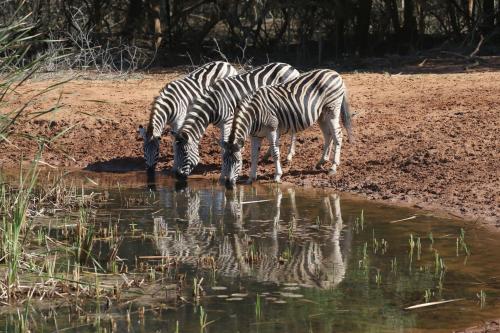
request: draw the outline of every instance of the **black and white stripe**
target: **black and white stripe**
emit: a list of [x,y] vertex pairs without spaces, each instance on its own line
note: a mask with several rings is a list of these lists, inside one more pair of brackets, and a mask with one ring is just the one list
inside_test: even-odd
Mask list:
[[190,174],[199,161],[199,145],[201,138],[210,123],[221,128],[221,143],[228,139],[234,111],[239,101],[247,95],[262,87],[284,82],[299,77],[299,72],[289,65],[282,63],[272,63],[256,68],[245,73],[218,81],[208,89],[208,93],[194,100],[189,107],[184,123],[176,136],[174,165],[179,176],[186,177]]
[[170,125],[172,133],[175,133],[181,126],[186,115],[186,111],[187,107],[192,100],[200,95],[211,85],[218,80],[237,74],[236,69],[230,64],[226,62],[216,61],[204,65],[190,73],[186,77],[169,83],[161,90],[160,94],[155,100],[150,114],[150,118],[147,130],[140,126],[139,132],[144,141],[144,156],[146,163],[148,169],[154,169],[159,157],[159,140],[164,131],[166,126]]
[[315,167],[319,167],[328,160],[332,140],[334,144],[334,154],[330,173],[334,174],[340,162],[340,153],[342,141],[342,133],[340,125],[341,117],[350,137],[351,131],[349,107],[344,83],[339,74],[332,70],[324,70],[311,71],[285,83],[260,89],[252,95],[242,100],[235,113],[231,131],[228,142],[224,144],[223,167],[223,174],[227,182],[234,184],[241,170],[241,150],[247,137],[252,136],[252,144],[250,182],[256,179],[257,160],[262,138],[267,137],[270,142],[275,163],[275,181],[279,182],[282,174],[279,156],[279,134],[290,132],[294,134],[307,128],[318,122],[324,137],[324,144],[322,157]]

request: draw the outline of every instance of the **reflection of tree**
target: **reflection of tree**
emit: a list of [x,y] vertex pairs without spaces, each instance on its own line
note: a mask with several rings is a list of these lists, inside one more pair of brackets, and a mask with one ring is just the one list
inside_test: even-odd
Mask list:
[[[157,221],[155,228],[157,246],[162,255],[174,257],[178,262],[195,266],[201,259],[210,256],[214,259],[218,274],[228,277],[248,276],[262,282],[294,282],[324,288],[333,288],[345,278],[346,260],[341,247],[349,247],[350,243],[343,241],[343,224],[338,194],[326,194],[322,199],[319,208],[329,226],[310,232],[312,217],[309,222],[305,221],[305,215],[299,218],[294,189],[288,189],[285,197],[280,188],[276,189],[271,202],[253,203],[244,203],[245,189],[241,187],[231,191],[221,189],[201,190],[185,189],[176,193],[166,189],[161,190],[160,199],[168,217],[182,224],[183,228],[180,232],[178,224],[169,227],[168,222]],[[213,229],[213,219],[223,219],[224,233]],[[294,237],[290,239],[290,230],[294,230]],[[212,224],[206,225],[210,219]],[[287,204],[282,207],[283,201]]]

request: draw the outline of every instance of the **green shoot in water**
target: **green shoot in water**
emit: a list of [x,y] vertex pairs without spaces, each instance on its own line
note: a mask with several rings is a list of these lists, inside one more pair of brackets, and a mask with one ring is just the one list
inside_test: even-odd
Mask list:
[[392,260],[391,258],[391,272],[396,273],[397,271],[397,259],[395,256]]
[[256,319],[259,320],[261,319],[261,298],[259,294],[256,295],[255,311]]
[[482,310],[485,306],[486,304],[486,294],[483,290],[479,290],[481,291],[477,294],[477,298],[478,298],[480,302],[480,306]]
[[380,270],[381,269],[377,269],[377,274],[376,272],[375,280],[378,286],[380,286],[380,285],[382,282],[382,276]]

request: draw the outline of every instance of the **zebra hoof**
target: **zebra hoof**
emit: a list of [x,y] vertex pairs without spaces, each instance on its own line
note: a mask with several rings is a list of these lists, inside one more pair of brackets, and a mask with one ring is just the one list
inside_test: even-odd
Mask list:
[[329,176],[334,176],[337,172],[337,170],[335,169],[330,169],[328,173]]
[[275,176],[274,178],[274,182],[277,183],[281,183],[281,176]]
[[323,163],[319,162],[315,165],[315,169],[317,170],[321,170],[322,168]]
[[246,184],[251,185],[255,180],[255,178],[249,178],[246,182]]

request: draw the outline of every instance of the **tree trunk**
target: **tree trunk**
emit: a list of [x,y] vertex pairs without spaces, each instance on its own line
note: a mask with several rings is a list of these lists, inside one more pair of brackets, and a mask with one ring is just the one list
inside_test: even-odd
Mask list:
[[425,4],[425,0],[417,0],[417,4],[418,22],[418,29],[419,35],[423,38],[425,34],[425,14],[424,10]]
[[144,16],[144,9],[142,0],[131,0],[127,11],[127,15],[125,23],[125,27],[123,28],[122,33],[127,39],[132,39],[137,31],[141,28]]
[[160,44],[161,44],[162,38],[161,19],[160,21],[161,13],[161,8],[160,1],[158,0],[151,0],[150,3],[150,8],[152,12],[152,15],[154,27],[154,42],[155,48],[159,48]]
[[455,6],[453,6],[449,1],[448,3],[448,10],[450,21],[451,27],[456,39],[458,40],[461,36],[460,26],[458,20]]
[[372,5],[372,0],[365,0],[360,3],[358,10],[356,33],[358,47],[358,51],[361,56],[365,56],[367,52],[367,46],[369,30],[371,13]]
[[93,23],[94,29],[94,30],[99,36],[102,31],[102,23],[103,25],[102,18],[102,1],[96,0],[94,0],[93,5],[93,12],[92,16],[89,20]]
[[346,14],[346,5],[345,0],[337,1],[338,6],[336,6],[335,15],[335,39],[336,45],[335,49],[336,57],[342,54],[345,50],[345,32],[346,18],[345,20]]
[[162,21],[164,22],[166,26],[166,31],[162,34],[165,35],[168,42],[168,47],[172,48],[172,30],[171,15],[170,0],[160,0],[162,17]]
[[472,32],[473,27],[473,23],[474,5],[474,0],[467,0],[466,17],[466,21],[469,32]]
[[494,0],[483,0],[481,23],[481,29],[484,34],[487,34],[493,31],[495,23],[495,15]]
[[399,34],[401,29],[398,10],[396,0],[387,0],[385,1],[386,5],[386,10],[388,11],[390,19],[391,20],[394,32],[397,36]]
[[416,25],[415,8],[415,4],[414,0],[404,0],[404,21],[403,30],[404,36],[406,41],[413,45],[415,38],[417,30]]

